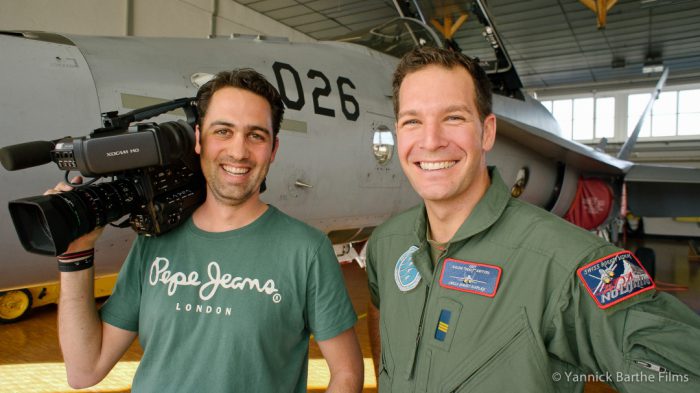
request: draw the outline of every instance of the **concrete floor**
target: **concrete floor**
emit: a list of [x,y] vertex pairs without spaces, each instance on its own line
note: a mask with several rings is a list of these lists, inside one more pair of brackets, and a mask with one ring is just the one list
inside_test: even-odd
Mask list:
[[[58,344],[56,328],[56,305],[50,305],[33,310],[27,319],[14,324],[0,325],[0,392],[57,392],[72,391],[65,382],[65,372]],[[700,258],[689,257],[688,240],[657,238],[631,242],[629,248],[633,250],[640,245],[653,248],[656,254],[656,280],[660,283],[674,284],[689,287],[685,292],[671,292],[700,315]],[[369,296],[367,291],[365,272],[355,264],[343,265],[342,269],[354,307],[360,319],[356,327],[365,360],[366,379],[364,392],[376,392],[366,324],[366,315]],[[128,392],[132,377],[142,353],[139,344],[135,343],[108,377],[101,384],[83,391],[106,392]],[[323,391],[328,381],[328,370],[316,344],[312,342],[310,349],[309,392]],[[601,383],[586,385],[586,393],[614,392],[614,390]]]

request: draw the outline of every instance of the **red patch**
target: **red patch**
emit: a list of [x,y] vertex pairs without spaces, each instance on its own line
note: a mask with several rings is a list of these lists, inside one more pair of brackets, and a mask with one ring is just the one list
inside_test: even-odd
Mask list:
[[655,288],[655,284],[652,279],[637,258],[630,252],[625,250],[607,256],[587,264],[577,270],[577,274],[591,297],[592,297],[600,309],[605,309],[632,297]]

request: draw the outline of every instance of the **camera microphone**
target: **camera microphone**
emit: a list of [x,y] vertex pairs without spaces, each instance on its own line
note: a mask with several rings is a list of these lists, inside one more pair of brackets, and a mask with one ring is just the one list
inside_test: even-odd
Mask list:
[[4,147],[0,149],[0,161],[2,165],[6,170],[11,171],[18,170],[41,165],[52,162],[51,152],[55,146],[54,142],[46,141],[33,141]]

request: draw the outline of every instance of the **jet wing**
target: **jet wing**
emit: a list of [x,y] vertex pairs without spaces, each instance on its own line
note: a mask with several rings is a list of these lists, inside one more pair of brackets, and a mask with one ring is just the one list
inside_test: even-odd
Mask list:
[[498,129],[499,137],[506,137],[551,159],[574,167],[584,176],[599,175],[623,178],[626,185],[628,209],[636,215],[650,217],[667,217],[700,216],[700,168],[691,168],[659,165],[637,164],[616,158],[581,144],[566,140],[556,135],[503,116],[499,118]]
[[631,162],[620,160],[582,144],[568,140],[545,130],[525,124],[502,114],[498,120],[498,128],[497,135],[506,136],[520,144],[529,148],[550,159],[561,162],[579,169],[583,174],[622,175],[633,165]]
[[700,216],[700,168],[689,168],[654,165],[647,165],[635,164],[630,168],[625,177],[627,189],[627,200],[629,210],[638,216],[659,217]]

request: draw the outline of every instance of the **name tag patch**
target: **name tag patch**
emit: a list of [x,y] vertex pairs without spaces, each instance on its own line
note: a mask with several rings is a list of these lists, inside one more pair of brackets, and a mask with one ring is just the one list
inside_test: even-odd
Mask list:
[[496,293],[502,272],[501,267],[490,265],[453,259],[445,259],[440,279],[440,286],[464,292],[469,292],[488,297],[494,297]]
[[632,253],[628,251],[621,251],[592,262],[578,269],[577,274],[591,296],[595,301],[599,308],[605,309],[640,293],[654,289],[655,284],[645,269]]

